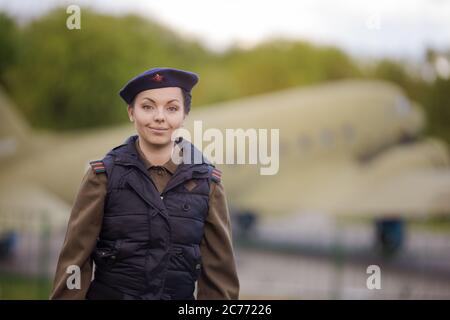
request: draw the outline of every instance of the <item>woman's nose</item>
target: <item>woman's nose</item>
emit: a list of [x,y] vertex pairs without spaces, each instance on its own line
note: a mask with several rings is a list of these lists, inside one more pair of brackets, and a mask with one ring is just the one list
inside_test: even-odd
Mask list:
[[164,113],[162,109],[158,108],[155,115],[155,121],[164,121],[165,118]]

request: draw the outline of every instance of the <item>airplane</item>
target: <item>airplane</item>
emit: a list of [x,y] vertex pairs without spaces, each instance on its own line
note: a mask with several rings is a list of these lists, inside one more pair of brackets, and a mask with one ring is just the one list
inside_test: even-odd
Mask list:
[[[422,108],[406,96],[400,87],[386,81],[346,79],[307,87],[297,87],[192,109],[186,128],[192,131],[196,120],[202,120],[204,129],[251,128],[279,129],[279,172],[274,175],[260,175],[260,165],[248,164],[216,164],[223,173],[223,180],[232,214],[245,214],[283,217],[304,212],[318,211],[333,215],[356,215],[378,219],[382,226],[379,240],[388,246],[399,247],[403,238],[398,238],[394,243],[384,243],[393,231],[398,233],[405,218],[444,214],[450,212],[450,161],[447,145],[440,139],[424,136],[425,118]],[[112,148],[122,143],[135,130],[130,124],[113,127],[57,133],[35,130],[28,126],[6,95],[0,91],[0,113],[2,124],[0,131],[0,220],[4,230],[18,228],[18,213],[33,217],[31,225],[38,226],[43,217],[55,228],[65,228],[75,195],[90,160],[100,159]]]

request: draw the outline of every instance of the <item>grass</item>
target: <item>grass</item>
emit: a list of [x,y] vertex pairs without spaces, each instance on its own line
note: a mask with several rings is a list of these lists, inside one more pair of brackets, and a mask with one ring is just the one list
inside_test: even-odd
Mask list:
[[19,275],[1,273],[0,276],[0,300],[46,300],[49,298],[51,287],[51,280],[45,277],[34,277]]

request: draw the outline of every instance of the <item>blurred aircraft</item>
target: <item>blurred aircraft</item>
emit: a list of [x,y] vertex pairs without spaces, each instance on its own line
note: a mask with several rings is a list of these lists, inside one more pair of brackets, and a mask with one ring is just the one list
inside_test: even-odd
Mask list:
[[[187,129],[192,129],[193,120],[203,120],[203,129],[250,128],[280,129],[280,157],[279,172],[275,175],[259,175],[260,165],[247,164],[243,165],[219,164],[230,205],[234,213],[250,212],[256,215],[273,215],[282,216],[307,212],[323,212],[335,215],[359,215],[392,220],[413,216],[424,216],[450,212],[450,160],[446,144],[438,139],[424,136],[425,119],[420,106],[408,99],[400,88],[388,82],[369,80],[344,80],[310,87],[294,88],[194,109],[190,114]],[[34,212],[37,219],[44,214],[53,226],[60,227],[65,225],[82,176],[87,169],[89,160],[100,159],[113,147],[122,143],[135,129],[130,125],[57,134],[32,130],[16,112],[10,100],[0,92],[0,113],[2,125],[0,129],[0,217],[17,216],[17,212]],[[14,218],[8,227],[14,229]]]

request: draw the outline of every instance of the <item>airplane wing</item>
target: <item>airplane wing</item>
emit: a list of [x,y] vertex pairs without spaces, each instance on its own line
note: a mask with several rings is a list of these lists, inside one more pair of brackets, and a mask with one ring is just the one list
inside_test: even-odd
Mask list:
[[386,178],[376,182],[353,188],[351,195],[340,200],[336,205],[337,212],[344,213],[358,213],[363,215],[384,216],[423,216],[429,214],[437,215],[450,213],[450,170],[423,169],[423,170],[405,173],[398,176]]
[[[230,202],[233,207],[243,210],[250,210],[258,214],[272,216],[306,212],[321,212],[337,215],[358,215],[378,217],[389,216],[420,216],[450,212],[450,173],[446,148],[438,141],[431,139],[425,139],[414,143],[397,146],[385,151],[367,163],[344,158],[336,158],[332,161],[317,161],[300,165],[294,161],[285,161],[281,166],[278,175],[262,177],[253,172],[241,188],[229,192]],[[234,175],[233,168],[229,168],[223,176],[231,179]]]

